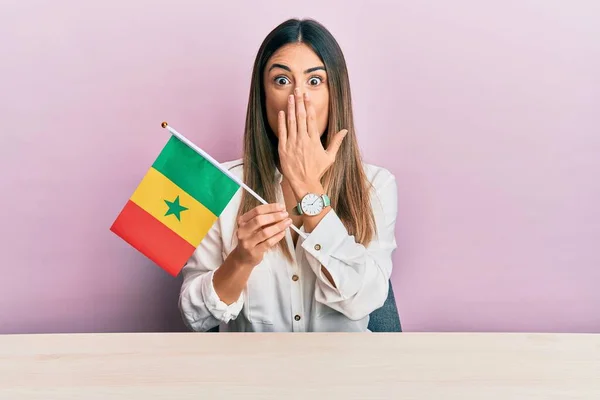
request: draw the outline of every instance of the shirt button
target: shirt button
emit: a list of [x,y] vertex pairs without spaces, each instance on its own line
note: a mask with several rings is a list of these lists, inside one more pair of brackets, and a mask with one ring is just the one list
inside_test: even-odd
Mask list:
[[295,315],[294,319],[297,321],[299,321],[301,318],[301,316],[299,315]]
[[292,278],[292,279],[294,282],[298,281],[299,277],[297,275],[293,275]]
[[315,250],[319,251],[321,249],[321,245],[320,244],[316,244],[314,247]]

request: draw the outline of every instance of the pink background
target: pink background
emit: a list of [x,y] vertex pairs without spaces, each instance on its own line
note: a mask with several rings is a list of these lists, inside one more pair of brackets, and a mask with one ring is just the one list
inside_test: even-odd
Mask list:
[[158,124],[165,120],[221,161],[239,157],[252,61],[261,40],[276,24],[291,16],[312,16],[327,25],[342,45],[349,65],[359,137],[365,160],[388,168],[396,175],[399,186],[398,248],[393,279],[402,322],[406,331],[509,331],[600,332],[600,6],[598,1],[397,1],[341,2],[305,1],[298,3],[267,1],[241,2],[229,11],[230,2],[113,0],[95,1],[12,1],[0,5],[0,139],[0,214],[0,333],[25,332],[184,331],[176,306],[180,280],[173,279],[108,231],[112,222],[169,136]]

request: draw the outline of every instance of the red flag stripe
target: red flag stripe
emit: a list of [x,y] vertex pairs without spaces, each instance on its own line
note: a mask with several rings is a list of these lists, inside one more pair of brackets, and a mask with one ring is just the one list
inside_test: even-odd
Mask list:
[[178,274],[195,250],[193,246],[136,204],[130,200],[126,204],[121,212],[111,227],[112,231],[173,276],[177,276]]

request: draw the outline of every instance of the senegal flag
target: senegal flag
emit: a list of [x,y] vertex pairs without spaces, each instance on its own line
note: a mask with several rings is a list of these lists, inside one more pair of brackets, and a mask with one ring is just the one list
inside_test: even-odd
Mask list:
[[176,276],[218,218],[238,189],[240,185],[208,159],[175,136],[172,135],[110,228],[115,233],[170,274]]

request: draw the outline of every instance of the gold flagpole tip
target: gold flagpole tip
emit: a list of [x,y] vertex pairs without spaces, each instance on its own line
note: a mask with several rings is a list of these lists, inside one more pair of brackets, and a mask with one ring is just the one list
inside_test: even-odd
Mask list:
[[169,124],[165,121],[164,120],[161,124],[162,129],[163,128],[166,128],[168,125]]

